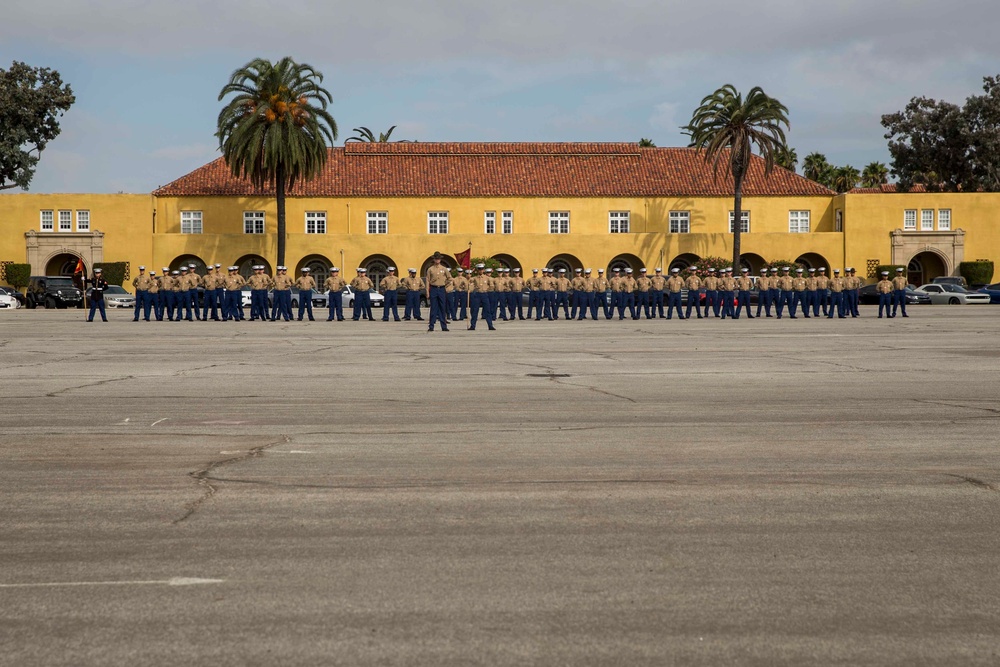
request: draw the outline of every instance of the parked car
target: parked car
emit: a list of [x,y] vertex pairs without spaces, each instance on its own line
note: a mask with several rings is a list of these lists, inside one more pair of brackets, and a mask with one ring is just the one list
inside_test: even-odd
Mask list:
[[[312,295],[313,308],[323,308],[327,307],[327,292],[322,292],[314,291]],[[241,288],[241,306],[245,308],[249,308],[251,303],[250,290],[249,286],[246,285]],[[299,290],[294,287],[291,291],[291,307],[297,310],[299,303]],[[273,289],[267,294],[267,308],[271,308],[273,304]]]
[[990,298],[990,303],[995,304],[1000,303],[1000,283],[993,283],[995,284],[988,285],[978,290],[979,293],[987,294]]
[[[344,308],[353,307],[355,299],[355,291],[349,284],[342,293],[342,304]],[[383,295],[373,289],[369,291],[371,302],[371,306],[373,309],[377,307],[379,308],[383,307],[384,299]]]
[[[925,293],[917,291],[912,285],[908,285],[906,289],[906,305],[927,305],[932,303],[929,295]],[[879,301],[879,296],[876,290],[877,286],[875,283],[871,285],[867,285],[859,289],[859,303],[863,305],[877,305]]]
[[[115,285],[111,285],[104,290],[105,306],[109,308],[126,308],[133,309],[136,303],[135,296],[130,293],[121,286]],[[90,299],[93,288],[87,288],[87,298]]]
[[962,304],[986,304],[990,303],[990,296],[977,292],[971,292],[958,285],[950,284],[929,284],[919,287],[918,291],[928,294],[933,304],[947,304],[951,305]]
[[77,307],[82,308],[84,301],[83,292],[75,286],[71,277],[67,276],[30,276],[26,297],[26,306],[31,309],[41,306],[51,309],[58,308]]
[[[397,291],[397,306],[405,306],[407,290],[401,287]],[[420,308],[426,308],[430,306],[427,298],[426,291],[422,290],[420,292]]]
[[[10,307],[17,308],[23,307],[25,304],[25,297],[17,290],[11,287],[0,287],[0,299],[3,303],[7,303],[7,298],[14,302]],[[7,306],[0,306],[1,307],[9,307]]]
[[16,309],[21,307],[20,302],[5,288],[0,287],[0,309]]
[[967,283],[964,277],[960,276],[940,276],[932,279],[931,284],[947,284],[956,285],[964,287],[968,287]]

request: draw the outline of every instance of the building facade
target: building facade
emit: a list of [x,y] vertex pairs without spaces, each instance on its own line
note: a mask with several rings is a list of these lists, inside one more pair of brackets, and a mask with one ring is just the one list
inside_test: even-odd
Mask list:
[[[321,275],[334,265],[352,271],[363,266],[377,278],[390,266],[423,270],[436,250],[450,257],[471,248],[472,256],[489,256],[527,273],[536,268],[684,267],[708,256],[731,257],[733,220],[731,182],[721,171],[717,178],[701,154],[686,148],[642,148],[635,144],[354,143],[330,150],[328,164],[319,178],[294,186],[286,202],[286,264],[295,271],[307,266]],[[147,195],[91,195],[21,194],[0,196],[0,262],[30,262],[34,274],[70,273],[77,262],[126,261],[132,267],[174,268],[186,263],[238,265],[245,274],[253,264],[275,267],[277,250],[277,211],[274,196],[232,176],[220,158]],[[755,273],[766,262],[781,259],[816,267],[855,266],[864,277],[879,263],[909,265],[911,282],[920,284],[938,275],[955,274],[965,259],[1000,259],[1000,195],[980,193],[895,193],[891,187],[838,194],[779,167],[765,178],[762,160],[754,159],[744,187],[741,247],[744,265]]]

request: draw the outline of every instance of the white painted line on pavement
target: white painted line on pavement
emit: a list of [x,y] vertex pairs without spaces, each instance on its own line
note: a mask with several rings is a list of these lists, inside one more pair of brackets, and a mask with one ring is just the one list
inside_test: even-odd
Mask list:
[[119,424],[116,425],[123,425],[129,422],[130,420],[130,418],[125,418],[125,419],[117,423]]
[[169,419],[170,418],[162,418],[156,421],[151,424],[151,427],[155,426],[160,423]]
[[245,421],[216,420],[210,421],[199,422],[206,425],[238,425],[246,423]]
[[26,583],[0,584],[0,588],[60,587],[95,586],[151,585],[184,586],[225,583],[225,579],[215,579],[175,577],[167,580],[129,581],[78,582],[60,582]]

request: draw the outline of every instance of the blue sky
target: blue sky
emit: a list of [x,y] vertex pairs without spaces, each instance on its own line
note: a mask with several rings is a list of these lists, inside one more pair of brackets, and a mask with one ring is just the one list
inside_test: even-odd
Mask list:
[[879,116],[901,109],[911,97],[922,95],[958,102],[981,91],[982,77],[1000,73],[1000,41],[992,34],[1000,23],[1000,2],[975,0],[945,3],[922,0],[773,0],[761,2],[646,0],[512,0],[498,4],[460,0],[282,1],[241,0],[152,2],[148,0],[45,0],[6,8],[0,27],[0,68],[16,60],[57,69],[73,88],[78,100],[62,120],[63,133],[45,150],[31,192],[149,192],[218,156],[214,125],[220,105],[216,97],[232,71],[256,56],[277,59],[287,54],[320,70],[334,98],[332,112],[339,125],[338,146],[361,124],[377,132],[397,124],[393,137],[429,141],[634,141],[647,136],[660,146],[685,145],[680,129],[704,95],[729,82],[744,91],[757,84],[788,107],[792,126],[788,138],[800,159],[812,151],[824,152],[833,163],[861,167],[874,160],[890,162]]

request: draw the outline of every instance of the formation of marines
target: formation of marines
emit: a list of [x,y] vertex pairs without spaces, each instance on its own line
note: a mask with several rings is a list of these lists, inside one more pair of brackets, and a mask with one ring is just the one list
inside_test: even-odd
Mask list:
[[[650,276],[646,269],[614,268],[607,278],[604,269],[577,269],[571,274],[565,269],[532,269],[530,278],[522,276],[519,268],[492,269],[478,263],[474,269],[448,269],[437,252],[423,277],[410,267],[407,277],[399,278],[392,266],[376,286],[361,267],[349,284],[333,266],[321,286],[328,296],[328,321],[344,321],[343,300],[345,293],[353,296],[353,321],[374,320],[370,295],[376,290],[383,295],[381,321],[424,321],[421,305],[430,305],[428,330],[433,331],[436,323],[446,332],[450,322],[469,320],[469,329],[474,331],[481,318],[492,331],[496,320],[586,320],[664,319],[766,317],[828,317],[858,317],[858,291],[864,282],[852,266],[828,276],[825,267],[807,269],[786,267],[761,268],[760,275],[752,278],[745,267],[736,275],[731,268],[673,268],[666,276],[658,266]],[[298,289],[298,320],[313,319],[313,293],[321,287],[306,267],[298,278],[287,275],[287,267],[278,266],[274,276],[268,276],[263,265],[252,266],[252,275],[244,279],[235,265],[223,271],[218,263],[200,277],[192,264],[147,274],[142,266],[132,283],[136,290],[135,320],[243,320],[242,289],[250,287],[250,321],[292,321],[292,287]],[[885,271],[875,290],[879,293],[879,317],[894,317],[899,308],[905,318],[905,281],[901,268],[892,282]],[[403,315],[398,314],[397,293],[405,292]],[[751,312],[751,294],[757,297],[755,312]],[[205,293],[199,306],[198,291]],[[526,309],[521,295],[527,293]]]

